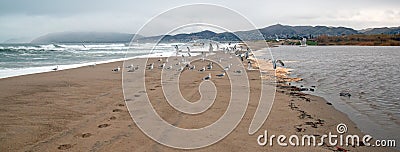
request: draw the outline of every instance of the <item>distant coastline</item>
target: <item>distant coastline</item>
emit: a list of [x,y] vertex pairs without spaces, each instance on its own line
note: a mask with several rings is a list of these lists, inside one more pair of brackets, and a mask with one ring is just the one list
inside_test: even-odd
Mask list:
[[[186,33],[182,33],[174,35],[164,35],[148,36],[140,35],[141,33],[136,34],[111,32],[63,32],[49,33],[24,43],[45,44],[74,43],[128,43],[132,42],[147,43],[151,43],[162,42],[169,43],[173,42],[184,43],[201,39],[207,39],[222,42],[229,42],[250,41],[265,40],[276,45],[300,45],[300,40],[307,37],[307,45],[349,45],[372,46],[400,46],[400,27],[392,27],[374,28],[359,30],[346,27],[310,26],[293,26],[277,24],[255,30],[217,33],[209,30],[205,30],[200,32]],[[3,43],[8,43],[17,42],[17,40],[10,39],[10,41],[6,41]],[[260,33],[263,37],[259,37]]]
[[[340,45],[361,46],[400,46],[400,34],[377,34],[371,35],[359,34],[355,34],[353,35],[349,35],[333,36],[323,35],[307,40],[307,45],[310,46],[319,46]],[[274,46],[279,45],[300,45],[300,40],[296,39],[286,39],[284,40],[277,41],[271,40],[267,40],[267,43],[268,42]]]

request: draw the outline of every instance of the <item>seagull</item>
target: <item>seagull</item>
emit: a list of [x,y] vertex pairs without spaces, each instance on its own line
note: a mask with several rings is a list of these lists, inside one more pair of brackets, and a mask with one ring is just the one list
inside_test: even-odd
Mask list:
[[190,48],[188,46],[187,49],[189,57],[191,57],[190,50]]
[[53,71],[57,71],[58,70],[58,66],[52,69]]
[[173,68],[171,67],[173,66],[171,66],[167,67],[168,70]]
[[137,66],[133,69],[135,70],[138,70],[139,69],[139,65],[135,65]]
[[242,73],[242,70],[236,70],[238,71],[233,71],[236,73]]
[[193,66],[188,69],[192,70],[195,70],[195,65],[193,65]]
[[198,71],[202,72],[206,70],[204,66],[203,67],[203,68]]
[[210,65],[208,65],[207,69],[211,70],[212,68],[212,64]]
[[94,68],[96,65],[96,63],[94,63],[88,66]]
[[133,68],[133,64],[132,64],[128,66],[125,67],[128,68]]
[[211,74],[209,73],[205,78],[204,76],[203,80],[210,80],[211,78]]
[[127,72],[134,72],[136,70],[134,68],[130,68]]
[[276,69],[277,64],[276,66],[276,64],[277,62],[281,64],[283,67],[284,65],[284,63],[280,60],[274,60],[272,61],[273,65],[273,69]]
[[210,62],[207,67],[207,69],[212,69],[213,62]]
[[166,63],[164,63],[159,66],[161,69],[165,67]]
[[249,60],[248,62],[248,69],[250,70],[252,68],[252,64]]
[[159,62],[163,62],[161,61],[164,59],[160,58],[158,60]]
[[112,71],[115,72],[121,71],[119,70],[121,69],[119,65],[118,67],[113,69]]
[[150,64],[149,70],[150,69],[151,71],[154,67],[154,63]]
[[181,66],[177,71],[183,71],[184,67]]
[[228,71],[230,68],[232,64],[229,64],[228,66],[223,69],[226,71]]
[[168,58],[167,59],[166,57],[165,62],[168,63]]
[[226,75],[224,74],[226,73],[222,73],[222,74],[215,75],[221,78]]

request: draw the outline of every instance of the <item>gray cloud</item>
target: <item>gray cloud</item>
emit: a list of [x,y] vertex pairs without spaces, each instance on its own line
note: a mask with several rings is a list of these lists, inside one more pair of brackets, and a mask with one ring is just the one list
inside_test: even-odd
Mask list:
[[[213,3],[231,8],[239,12],[250,19],[257,27],[263,27],[277,23],[293,25],[314,25],[345,26],[359,29],[371,27],[390,26],[400,26],[400,1],[394,0],[368,1],[360,0],[350,1],[346,0],[324,1],[315,0],[303,1],[266,1],[254,0],[242,1],[238,0],[232,1],[225,0],[217,2],[211,0],[201,1],[182,1],[178,0],[164,1],[157,1],[153,0],[149,1],[122,0],[118,1],[74,0],[37,0],[33,1],[17,0],[2,0],[0,3],[0,42],[11,38],[28,37],[33,38],[50,32],[73,31],[88,31],[127,32],[134,33],[145,23],[152,17],[165,10],[181,5],[193,3]],[[216,19],[224,16],[216,14],[211,11],[191,12],[192,13],[202,13]],[[242,26],[233,19],[229,18],[225,18],[226,22],[236,24],[238,30]],[[154,29],[155,33],[162,31],[164,26],[160,25]],[[197,19],[190,15],[187,15],[188,18]]]

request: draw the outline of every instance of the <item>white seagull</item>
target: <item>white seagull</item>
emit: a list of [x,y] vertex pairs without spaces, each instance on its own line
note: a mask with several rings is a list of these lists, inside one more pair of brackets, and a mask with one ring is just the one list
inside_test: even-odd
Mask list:
[[128,66],[125,67],[128,68],[133,68],[133,64],[132,64]]
[[161,69],[165,67],[166,63],[164,63],[159,66]]
[[204,76],[203,80],[210,80],[211,78],[211,74],[209,73],[205,78]]
[[222,74],[215,75],[218,76],[220,78],[221,78],[226,75],[224,74],[226,73],[222,73]]
[[195,65],[193,65],[193,66],[188,69],[192,70],[195,70]]
[[152,70],[154,67],[154,63],[153,63],[149,65],[149,69]]
[[184,67],[181,66],[177,71],[183,71]]
[[228,71],[231,67],[232,64],[229,64],[228,66],[223,69],[226,71]]
[[58,70],[58,66],[52,69],[53,71],[57,71]]
[[198,71],[203,72],[206,70],[204,66],[203,67],[203,68]]
[[119,70],[121,69],[119,65],[118,67],[111,70],[114,72],[116,72],[121,71]]

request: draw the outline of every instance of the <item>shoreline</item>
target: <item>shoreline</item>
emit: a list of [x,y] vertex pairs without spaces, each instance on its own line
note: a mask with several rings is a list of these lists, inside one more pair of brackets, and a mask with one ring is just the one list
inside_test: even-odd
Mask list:
[[8,74],[0,75],[0,80],[2,79],[14,77],[23,76],[27,75],[45,73],[50,72],[54,72],[53,68],[57,66],[59,66],[59,70],[56,71],[59,71],[73,69],[89,66],[94,66],[98,64],[103,64],[117,62],[121,62],[125,60],[133,59],[137,58],[156,57],[160,57],[172,52],[165,52],[161,53],[155,53],[147,55],[143,55],[132,57],[127,57],[115,59],[105,60],[107,61],[102,61],[90,62],[73,64],[61,65],[47,66],[37,67],[31,67],[23,69],[7,69],[7,73],[19,73],[17,74]]
[[[122,61],[115,62],[100,64],[93,68],[87,66],[66,70],[13,77],[0,80],[1,86],[4,92],[0,93],[1,104],[0,117],[4,120],[0,125],[0,146],[1,151],[13,150],[24,151],[62,150],[85,151],[91,150],[98,151],[128,151],[133,149],[140,151],[173,151],[177,150],[159,144],[150,139],[139,130],[132,120],[126,108],[121,89],[121,73],[110,72],[117,65],[122,66]],[[266,150],[280,151],[284,150],[309,151],[330,151],[337,150],[337,147],[322,146],[318,147],[299,147],[261,146],[257,145],[256,138],[266,130],[272,134],[296,135],[311,134],[321,135],[330,131],[335,132],[337,123],[345,123],[348,127],[351,134],[362,134],[352,121],[343,113],[328,105],[326,100],[321,97],[299,93],[283,86],[278,86],[275,96],[275,102],[268,118],[259,130],[253,135],[247,135],[247,129],[258,103],[255,99],[250,99],[248,110],[237,128],[223,140],[213,145],[200,149],[196,151],[224,150],[222,151],[243,150],[255,151]],[[159,107],[158,112],[168,120],[174,122],[185,117],[170,111],[162,101],[162,94],[154,93],[153,99]],[[219,110],[210,112],[206,120],[199,115],[195,124],[190,121],[180,121],[177,126],[192,127],[201,126],[218,117]],[[362,146],[354,148],[350,146],[344,148],[353,151],[377,150],[381,151],[396,150],[389,148],[375,148]],[[155,88],[155,90],[147,90],[157,92],[157,72],[153,72],[149,77],[149,88]],[[257,72],[249,72],[249,76],[252,90],[257,90]],[[185,89],[188,94],[194,94],[192,100],[198,99],[197,90],[190,86]],[[219,102],[215,105],[218,109],[223,108],[225,104]],[[193,78],[188,76],[182,78],[184,82]],[[320,120],[324,120],[324,124],[313,125]],[[226,82],[221,81],[217,83],[224,86]],[[223,97],[228,94],[222,93]]]

